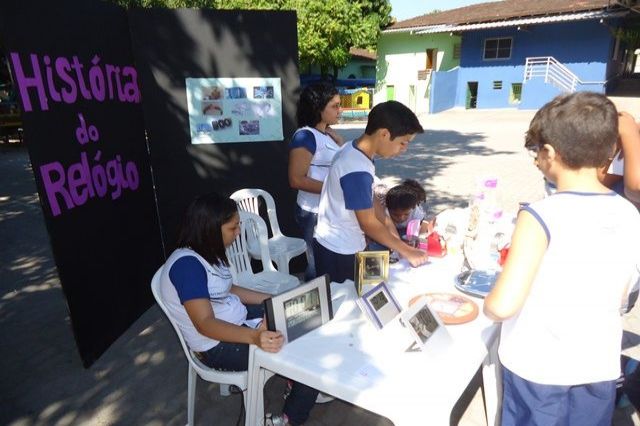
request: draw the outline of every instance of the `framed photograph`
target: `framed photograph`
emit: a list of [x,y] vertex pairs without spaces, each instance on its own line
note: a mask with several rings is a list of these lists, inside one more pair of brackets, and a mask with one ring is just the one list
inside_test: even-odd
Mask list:
[[395,318],[401,311],[400,305],[388,287],[385,282],[381,282],[372,289],[367,292],[357,299],[357,303],[378,329],[382,329],[385,325]]
[[354,272],[355,284],[358,295],[361,296],[363,292],[362,290],[364,285],[369,284],[376,284],[382,282],[387,281],[389,273],[389,251],[364,251],[356,253],[355,270]]
[[325,274],[295,288],[272,297],[264,301],[267,326],[268,330],[282,332],[286,342],[290,342],[319,327],[333,318],[329,277]]
[[441,344],[446,344],[450,342],[450,338],[442,321],[437,313],[430,308],[427,297],[421,296],[410,308],[403,312],[401,318],[402,322],[407,328],[418,346],[423,350],[428,345],[437,345],[437,341]]

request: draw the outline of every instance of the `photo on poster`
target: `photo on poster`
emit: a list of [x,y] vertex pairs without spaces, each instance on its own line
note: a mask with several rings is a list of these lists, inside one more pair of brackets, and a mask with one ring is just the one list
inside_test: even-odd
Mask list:
[[239,132],[240,135],[260,135],[260,121],[256,120],[247,121],[247,120],[240,121]]
[[273,86],[257,86],[253,88],[253,98],[258,99],[272,99],[274,96],[274,91]]
[[223,96],[223,88],[222,88],[218,86],[215,86],[207,88],[203,88],[202,98],[200,98],[204,101],[209,100],[218,100],[222,98]]
[[233,87],[229,88],[226,88],[225,91],[226,96],[224,96],[228,99],[246,99],[247,97],[247,89],[244,87]]
[[240,142],[283,141],[282,102],[281,83],[279,78],[186,78],[186,86],[190,134],[192,144],[228,143]]
[[223,115],[223,106],[221,102],[202,102],[202,111],[203,115],[212,116],[219,116]]

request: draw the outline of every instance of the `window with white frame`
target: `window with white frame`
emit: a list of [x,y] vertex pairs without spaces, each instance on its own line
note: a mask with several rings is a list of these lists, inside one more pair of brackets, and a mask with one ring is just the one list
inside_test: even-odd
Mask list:
[[485,39],[484,45],[483,60],[505,60],[511,58],[512,44],[512,38],[508,37],[509,38],[497,38]]

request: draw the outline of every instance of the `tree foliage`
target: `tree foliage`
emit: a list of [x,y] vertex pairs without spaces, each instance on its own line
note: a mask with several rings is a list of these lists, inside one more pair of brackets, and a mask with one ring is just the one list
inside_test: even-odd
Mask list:
[[308,69],[311,64],[319,65],[324,75],[331,69],[335,77],[338,69],[344,67],[350,59],[349,50],[352,47],[375,49],[381,30],[391,23],[391,7],[388,0],[217,0],[109,0],[124,7],[209,8],[218,9],[293,10],[297,11],[298,27],[298,47],[299,59],[302,70]]

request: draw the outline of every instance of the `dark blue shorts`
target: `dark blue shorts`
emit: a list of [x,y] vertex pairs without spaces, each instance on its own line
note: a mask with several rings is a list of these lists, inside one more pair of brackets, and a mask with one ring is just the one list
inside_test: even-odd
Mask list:
[[528,381],[503,367],[503,383],[502,426],[611,426],[615,397],[615,380],[574,386],[544,385]]
[[316,271],[317,277],[329,273],[330,280],[334,282],[341,283],[348,279],[350,280],[354,280],[354,272],[355,254],[351,254],[347,255],[336,253],[324,247],[314,238],[313,243],[314,256],[316,267]]

